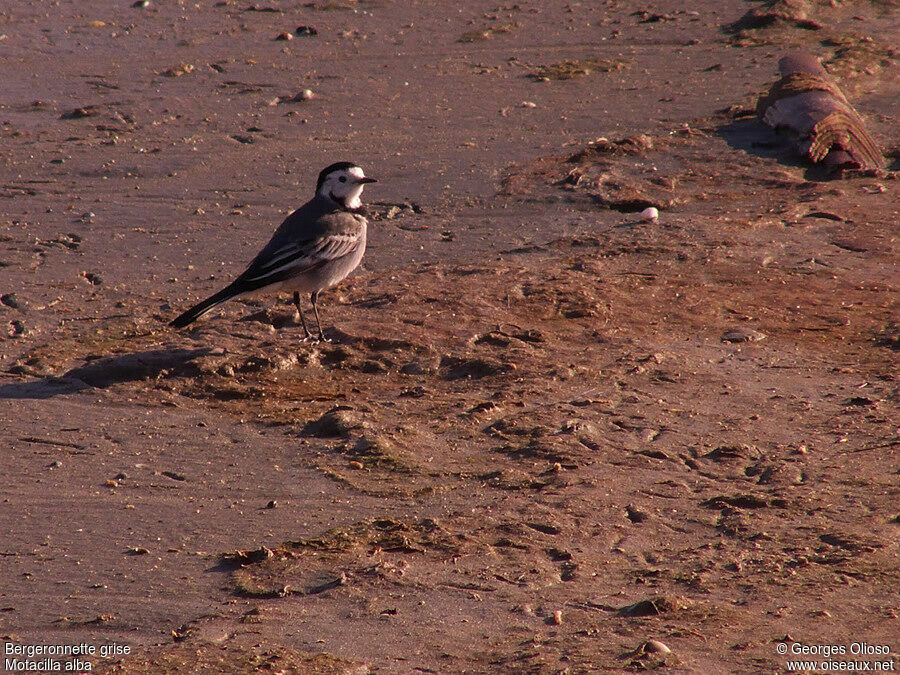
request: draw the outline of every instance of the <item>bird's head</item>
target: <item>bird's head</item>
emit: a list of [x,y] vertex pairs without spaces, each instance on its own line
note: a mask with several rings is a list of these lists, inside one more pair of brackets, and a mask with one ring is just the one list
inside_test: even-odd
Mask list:
[[316,194],[329,200],[345,208],[352,209],[360,208],[362,204],[360,198],[365,184],[375,182],[375,179],[366,177],[360,167],[350,162],[338,162],[327,167],[321,171],[317,183]]

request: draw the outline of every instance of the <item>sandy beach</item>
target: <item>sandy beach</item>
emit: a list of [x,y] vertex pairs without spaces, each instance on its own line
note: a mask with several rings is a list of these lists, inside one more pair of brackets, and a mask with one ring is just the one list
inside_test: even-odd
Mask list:
[[[0,183],[0,528],[0,627],[6,663],[88,661],[92,671],[129,673],[598,672],[788,672],[793,659],[898,664],[897,259],[897,2],[568,2],[220,1],[60,2],[0,8],[2,179]],[[347,159],[380,181],[366,188],[370,243],[360,269],[320,299],[328,343],[303,343],[288,295],[237,300],[180,332],[166,323],[237,276],[288,213],[312,197],[319,170]],[[817,56],[884,152],[884,168],[828,178],[758,119],[755,104],[778,78],[778,59],[794,48]],[[42,656],[33,647],[78,644],[95,651]]]

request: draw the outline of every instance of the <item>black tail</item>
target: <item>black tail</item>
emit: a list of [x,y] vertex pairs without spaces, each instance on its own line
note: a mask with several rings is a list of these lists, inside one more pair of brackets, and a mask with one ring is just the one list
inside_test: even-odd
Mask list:
[[219,305],[231,299],[237,295],[231,287],[227,287],[194,306],[171,321],[169,325],[178,328],[187,326]]

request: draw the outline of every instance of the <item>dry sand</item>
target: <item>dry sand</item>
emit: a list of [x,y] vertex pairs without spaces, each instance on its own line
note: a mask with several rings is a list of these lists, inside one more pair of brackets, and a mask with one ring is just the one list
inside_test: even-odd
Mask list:
[[[674,672],[782,672],[778,643],[890,645],[892,653],[856,658],[889,662],[898,656],[897,245],[897,3],[773,3],[782,18],[765,27],[726,28],[759,4],[728,0],[686,10],[677,2],[487,3],[315,1],[61,2],[11,3],[0,10],[3,169],[0,250],[2,509],[0,629],[4,643],[127,645],[131,654],[90,660],[111,672],[546,672],[667,668]],[[364,193],[373,213],[365,267],[322,299],[331,343],[303,344],[286,297],[236,302],[181,333],[165,322],[239,273],[287,212],[309,198],[319,169],[347,158],[381,180]],[[825,181],[750,114],[786,49],[800,46],[820,57],[888,152],[888,171]],[[658,223],[636,215],[649,204],[661,210]]]

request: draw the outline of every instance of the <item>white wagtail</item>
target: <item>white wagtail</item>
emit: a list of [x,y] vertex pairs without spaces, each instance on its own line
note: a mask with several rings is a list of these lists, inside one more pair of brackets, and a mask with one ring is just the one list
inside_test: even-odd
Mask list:
[[338,162],[327,167],[319,174],[315,197],[288,216],[243,273],[228,286],[175,318],[170,324],[175,327],[186,326],[221,304],[238,296],[258,292],[293,291],[293,298],[307,339],[314,337],[307,327],[300,304],[300,291],[310,293],[320,340],[324,340],[317,304],[318,293],[340,282],[359,265],[366,247],[367,220],[364,216],[360,197],[365,185],[377,181],[364,175],[363,170],[352,162]]

